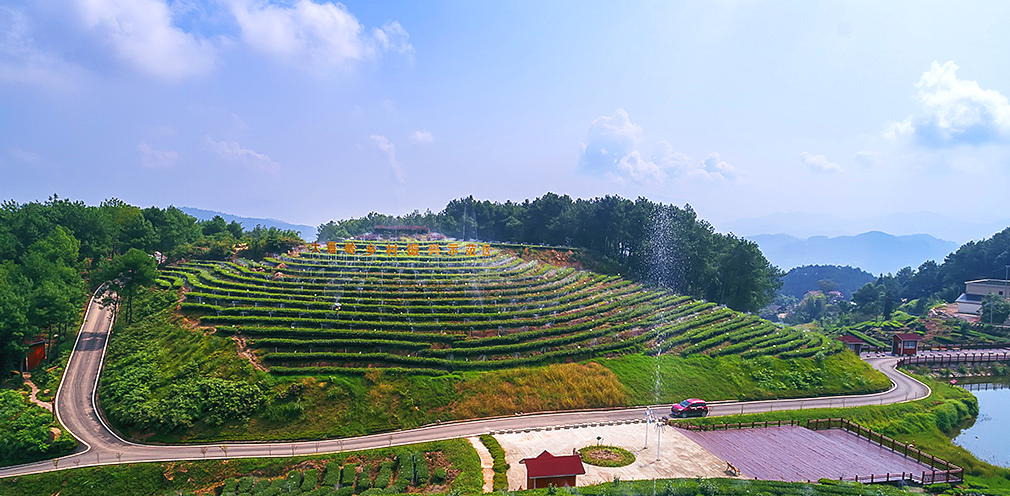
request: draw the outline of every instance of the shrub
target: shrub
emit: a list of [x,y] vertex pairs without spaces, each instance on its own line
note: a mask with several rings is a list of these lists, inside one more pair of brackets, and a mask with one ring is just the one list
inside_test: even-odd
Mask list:
[[318,473],[318,469],[307,469],[303,474],[303,480],[300,486],[302,491],[314,490],[319,481]]
[[348,487],[353,487],[356,477],[357,464],[352,463],[348,463],[343,466],[342,470],[341,481],[340,479],[341,486]]
[[[448,475],[446,469],[442,467],[437,467],[432,475],[431,480],[432,484],[443,484],[446,480]],[[495,476],[495,482],[497,483],[498,478],[496,473]],[[497,484],[495,488],[497,491]]]
[[242,493],[251,491],[254,485],[254,481],[252,477],[246,476],[239,479],[237,487],[236,492]]
[[340,482],[341,476],[341,468],[338,462],[334,461],[331,461],[327,463],[325,470],[325,474],[323,478],[322,485],[324,486],[333,488]]
[[391,461],[382,461],[380,464],[379,470],[373,485],[374,488],[387,488],[390,484],[392,478],[393,470],[395,463]]

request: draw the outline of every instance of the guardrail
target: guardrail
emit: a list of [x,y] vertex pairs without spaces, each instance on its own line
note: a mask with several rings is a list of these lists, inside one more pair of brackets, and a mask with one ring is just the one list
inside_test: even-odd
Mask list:
[[959,467],[916,448],[909,444],[902,443],[847,419],[839,418],[830,418],[826,419],[809,419],[805,421],[786,420],[699,425],[682,422],[673,422],[673,426],[681,429],[697,431],[707,431],[752,428],[779,427],[785,425],[798,426],[813,430],[822,430],[838,428],[851,432],[864,439],[928,466],[932,467],[933,471],[924,471],[920,473],[904,472],[900,473],[871,474],[865,476],[839,477],[839,480],[848,480],[867,483],[883,483],[902,480],[915,482],[925,485],[947,482],[959,482],[963,480],[963,469]]

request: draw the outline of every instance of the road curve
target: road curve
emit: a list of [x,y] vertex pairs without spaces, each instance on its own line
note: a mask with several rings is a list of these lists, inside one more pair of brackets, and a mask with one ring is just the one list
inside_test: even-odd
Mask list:
[[[472,436],[494,431],[624,420],[643,419],[646,407],[619,409],[544,413],[435,424],[413,429],[351,438],[296,442],[252,443],[228,443],[162,446],[138,444],[122,439],[108,427],[98,413],[95,400],[97,385],[112,325],[113,311],[100,305],[97,294],[92,298],[56,398],[57,418],[83,445],[77,452],[57,459],[0,468],[0,478],[70,468],[122,463],[257,457],[279,457],[367,449]],[[875,356],[864,359],[891,379],[892,387],[885,392],[861,395],[742,402],[728,401],[710,403],[710,412],[713,416],[783,410],[887,404],[914,400],[928,396],[931,391],[926,385],[898,371],[895,357]],[[669,405],[653,405],[661,413]]]

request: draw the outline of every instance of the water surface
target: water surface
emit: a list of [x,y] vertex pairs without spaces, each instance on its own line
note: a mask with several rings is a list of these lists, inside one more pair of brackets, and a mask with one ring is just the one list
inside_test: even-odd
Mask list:
[[1001,467],[1010,467],[1010,388],[1008,384],[1010,378],[1002,378],[991,383],[965,385],[978,398],[979,414],[974,424],[963,430],[953,439],[954,443],[970,451],[976,458]]

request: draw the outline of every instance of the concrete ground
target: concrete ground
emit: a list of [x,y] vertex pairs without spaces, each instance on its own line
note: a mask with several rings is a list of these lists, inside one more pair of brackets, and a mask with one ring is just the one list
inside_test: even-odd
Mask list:
[[646,423],[637,423],[498,434],[494,435],[506,452],[506,460],[510,465],[508,472],[509,490],[515,490],[526,487],[526,466],[518,462],[522,459],[535,457],[545,450],[555,455],[571,454],[573,450],[597,443],[598,435],[601,444],[621,447],[635,454],[637,460],[628,466],[612,468],[585,465],[586,475],[577,477],[577,486],[590,485],[611,481],[616,477],[625,480],[701,477],[727,477],[726,463],[683,435],[681,431],[667,426],[663,431],[660,439],[659,458],[657,462],[657,433],[654,425],[648,428],[648,445],[646,449]]

